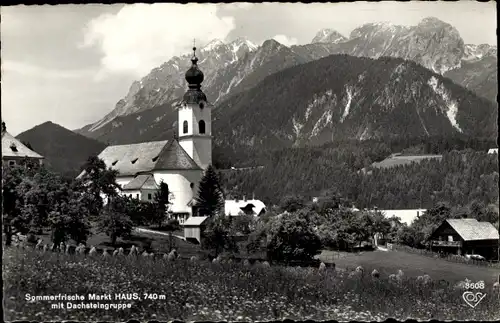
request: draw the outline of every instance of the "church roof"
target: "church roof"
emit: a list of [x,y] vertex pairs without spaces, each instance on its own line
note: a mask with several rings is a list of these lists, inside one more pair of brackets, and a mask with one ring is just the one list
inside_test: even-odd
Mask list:
[[150,189],[158,189],[158,185],[157,185],[153,175],[149,174],[142,174],[137,176],[131,181],[125,185],[124,184],[123,190],[131,190]]
[[2,144],[2,158],[7,157],[32,158],[43,159],[44,157],[25,146],[21,141],[11,135],[6,131],[2,131],[1,140],[2,138],[1,146]]
[[106,166],[118,171],[120,176],[133,176],[141,172],[146,172],[153,169],[160,154],[163,148],[169,142],[165,140],[166,141],[161,141],[147,142],[135,144],[108,146],[97,156],[105,162]]
[[202,170],[179,144],[177,140],[166,140],[162,141],[147,142],[135,144],[110,146],[106,148],[97,156],[104,161],[106,166],[118,171],[120,176],[134,176],[140,173],[149,172],[153,170],[190,170],[188,169]]
[[156,163],[154,170],[201,170],[200,166],[192,159],[180,145],[177,140],[171,140],[163,149]]

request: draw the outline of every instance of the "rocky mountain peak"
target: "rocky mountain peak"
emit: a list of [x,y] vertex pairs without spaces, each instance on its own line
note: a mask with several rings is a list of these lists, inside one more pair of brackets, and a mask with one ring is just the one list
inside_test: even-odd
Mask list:
[[265,41],[264,41],[261,47],[262,50],[276,51],[280,49],[280,48],[287,47],[274,39],[269,39]]
[[347,40],[348,39],[338,32],[332,29],[326,29],[326,28],[320,30],[313,39],[311,43],[337,43],[342,42]]
[[201,51],[210,51],[215,50],[220,47],[225,45],[225,44],[222,40],[218,39],[214,39],[211,41],[202,48]]
[[451,25],[435,17],[426,17],[419,22],[418,26],[423,26],[439,28],[440,27],[446,27],[451,26]]
[[237,38],[228,45],[232,46],[234,48],[246,47],[249,51],[253,51],[257,50],[258,46],[246,38],[244,37],[239,37]]

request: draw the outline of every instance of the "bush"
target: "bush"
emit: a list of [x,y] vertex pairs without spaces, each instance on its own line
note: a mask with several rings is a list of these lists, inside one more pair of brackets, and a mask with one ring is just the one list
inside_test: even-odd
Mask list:
[[293,261],[304,261],[311,260],[315,255],[319,254],[322,246],[320,240],[307,220],[302,214],[293,213],[291,214],[282,216],[271,223],[268,234],[267,253],[268,258],[272,261],[282,262]]

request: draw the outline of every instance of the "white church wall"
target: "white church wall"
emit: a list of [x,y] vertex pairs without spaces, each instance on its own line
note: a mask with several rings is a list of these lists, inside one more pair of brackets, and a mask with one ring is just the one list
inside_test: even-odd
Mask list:
[[194,145],[194,156],[193,158],[195,161],[201,168],[206,169],[208,165],[212,164],[212,142],[211,138],[207,137],[201,138],[195,138]]
[[[159,171],[154,173],[155,180],[158,184],[162,181],[167,184],[171,193],[171,206],[170,210],[175,213],[192,213],[191,207],[187,205],[196,195],[198,187],[198,184],[202,176],[202,172],[195,170],[173,170],[171,171]],[[193,183],[193,187],[191,189],[191,183]]]

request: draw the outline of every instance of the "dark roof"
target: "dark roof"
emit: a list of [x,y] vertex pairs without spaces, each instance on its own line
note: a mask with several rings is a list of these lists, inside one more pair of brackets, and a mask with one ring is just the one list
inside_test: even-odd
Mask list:
[[162,150],[155,165],[154,170],[201,170],[200,166],[197,165],[195,161],[191,158],[181,146],[177,140],[171,140]]
[[149,174],[142,174],[137,176],[131,181],[123,187],[123,190],[131,190],[150,189],[157,189],[158,187],[154,179],[153,175]]
[[475,219],[449,219],[445,221],[461,236],[464,241],[489,240],[499,240],[499,232],[491,223],[487,222],[479,222]]
[[22,158],[26,157],[29,158],[44,159],[41,155],[35,152],[27,147],[19,140],[11,135],[6,131],[2,131],[1,137],[2,143],[1,141],[2,149],[2,158],[7,157],[18,157]]

